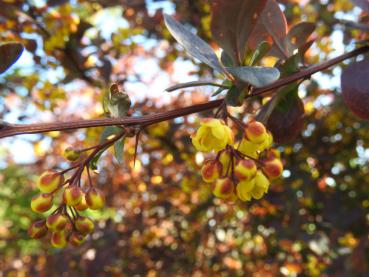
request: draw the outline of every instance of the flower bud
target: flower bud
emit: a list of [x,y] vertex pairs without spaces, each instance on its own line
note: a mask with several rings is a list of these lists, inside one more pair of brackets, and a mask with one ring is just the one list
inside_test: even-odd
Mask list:
[[266,156],[268,160],[270,160],[275,158],[280,159],[281,155],[280,151],[274,148],[272,148],[268,150]]
[[105,203],[105,197],[102,191],[96,188],[90,188],[87,192],[85,196],[87,204],[90,209],[95,210],[103,208]]
[[270,183],[270,182],[266,176],[259,170],[258,169],[255,179],[255,185],[251,193],[252,193],[252,197],[256,199],[260,199],[268,190]]
[[83,216],[79,217],[78,217],[75,222],[76,229],[82,234],[85,235],[90,233],[93,232],[94,228],[94,224],[92,220],[91,219],[87,217],[81,217]]
[[256,121],[252,121],[254,122],[249,123],[245,131],[248,139],[252,142],[256,144],[260,144],[264,142],[267,138],[267,132],[265,126],[261,123]]
[[273,138],[272,134],[268,131],[267,130],[267,135],[265,140],[264,141],[264,142],[259,145],[258,150],[261,152],[265,150],[270,148],[272,146],[273,142]]
[[203,165],[201,170],[201,174],[204,181],[208,183],[211,183],[218,179],[221,174],[222,170],[222,165],[219,161],[215,160],[213,161],[206,161]]
[[46,235],[48,230],[47,229],[45,220],[39,220],[32,223],[28,230],[28,235],[33,238],[37,239],[42,237]]
[[81,189],[77,186],[73,185],[66,187],[63,193],[63,200],[65,204],[69,206],[73,206],[77,205],[81,201],[83,193]]
[[41,194],[33,197],[31,201],[31,209],[35,212],[39,213],[43,213],[49,210],[52,206],[53,197],[52,194]]
[[237,164],[235,168],[235,174],[236,176],[240,181],[245,180],[245,181],[248,180],[252,179],[255,175],[257,171],[257,169],[256,165],[254,161],[250,159],[243,159],[245,160],[240,160]]
[[76,205],[73,207],[75,208],[79,211],[84,211],[88,209],[88,206],[85,198],[85,194],[82,194],[81,201]]
[[40,191],[44,193],[48,193],[52,192],[58,188],[64,181],[64,176],[59,173],[55,171],[51,170],[47,170],[49,171],[44,172],[39,178],[37,182],[37,186],[40,190]]
[[263,165],[263,172],[267,175],[269,179],[273,180],[278,178],[282,175],[283,169],[283,165],[280,159],[274,158],[275,159],[267,160]]
[[231,179],[229,178],[221,178],[223,179],[219,179],[215,182],[215,186],[213,190],[213,193],[216,197],[227,200],[228,199],[232,198],[233,194],[234,187]]
[[62,248],[66,247],[67,243],[67,240],[66,235],[64,230],[61,231],[53,232],[51,238],[51,243],[53,247],[58,248]]
[[65,228],[66,224],[67,224],[68,220],[66,216],[59,213],[57,213],[48,216],[46,222],[47,227],[51,230],[54,231],[59,231]]
[[255,178],[253,178],[253,179],[245,181],[242,181],[238,183],[236,188],[237,194],[237,195],[241,201],[250,201],[252,196],[252,192],[255,186]]
[[86,237],[83,235],[77,232],[73,232],[70,237],[69,240],[70,244],[76,247],[80,245],[85,241]]
[[71,147],[69,147],[64,150],[63,157],[68,160],[73,162],[74,161],[78,160],[80,157],[81,156],[81,152],[80,151],[75,149]]

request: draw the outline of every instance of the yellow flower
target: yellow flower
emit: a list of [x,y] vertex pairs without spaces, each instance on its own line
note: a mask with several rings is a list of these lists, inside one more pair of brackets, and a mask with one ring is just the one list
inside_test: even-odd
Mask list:
[[233,135],[231,129],[222,121],[218,119],[204,119],[200,124],[201,126],[197,131],[192,137],[192,142],[195,147],[198,151],[207,152],[215,151],[217,152],[225,148],[227,144],[233,144]]

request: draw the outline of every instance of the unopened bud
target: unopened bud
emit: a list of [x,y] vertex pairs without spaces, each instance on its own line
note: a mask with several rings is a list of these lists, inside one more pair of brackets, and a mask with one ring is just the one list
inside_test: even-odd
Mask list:
[[28,231],[29,236],[36,239],[40,238],[46,235],[48,230],[47,229],[45,220],[39,220],[34,222],[33,222],[29,228]]
[[37,186],[40,190],[41,192],[46,193],[50,193],[57,189],[64,181],[64,176],[59,173],[55,171],[51,170],[47,170],[49,171],[44,172],[39,178],[37,182]]
[[74,185],[73,185],[66,187],[63,193],[63,200],[65,204],[69,206],[73,206],[77,205],[81,201],[83,193],[81,189],[78,186]]
[[229,178],[221,178],[223,179],[219,179],[215,182],[215,186],[213,190],[213,193],[216,197],[227,200],[228,199],[232,198],[233,194],[234,187],[231,179]]
[[66,216],[59,213],[57,213],[48,216],[46,222],[47,227],[53,231],[59,231],[65,228],[66,224],[67,224],[68,220]]
[[61,231],[53,232],[51,238],[51,243],[53,247],[58,248],[62,248],[66,247],[67,243],[67,241],[66,234],[64,230]]
[[85,235],[90,233],[93,232],[94,228],[94,224],[92,220],[90,218],[86,217],[78,217],[76,221],[75,222],[76,229],[82,234]]
[[74,161],[78,160],[79,159],[81,155],[81,151],[79,150],[77,150],[71,147],[69,147],[65,149],[63,154],[64,158],[68,160],[73,162]]
[[255,175],[257,171],[257,169],[256,165],[254,161],[250,159],[243,159],[238,162],[235,168],[235,174],[237,178],[241,181],[244,180],[246,181],[252,179]]
[[222,170],[222,165],[219,161],[215,160],[213,161],[206,161],[203,165],[201,170],[201,174],[204,181],[208,183],[212,183],[220,177]]
[[52,206],[53,196],[50,194],[41,194],[33,197],[31,201],[31,209],[35,212],[39,213],[43,213],[49,210]]
[[283,165],[279,158],[273,158],[275,159],[267,160],[263,165],[263,169],[264,173],[268,176],[269,179],[273,180],[278,178],[282,175],[283,169]]
[[252,142],[256,144],[260,144],[264,142],[267,138],[268,135],[265,126],[261,123],[256,121],[252,121],[254,122],[249,123],[245,131],[248,139]]
[[93,210],[97,210],[103,208],[105,204],[105,198],[104,193],[100,190],[96,188],[90,188],[87,192],[85,196],[88,207]]

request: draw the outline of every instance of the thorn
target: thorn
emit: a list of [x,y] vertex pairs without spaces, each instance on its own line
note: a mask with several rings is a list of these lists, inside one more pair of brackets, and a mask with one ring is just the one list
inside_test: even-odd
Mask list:
[[141,133],[141,130],[139,130],[136,135],[135,148],[134,157],[134,161],[133,168],[135,168],[135,164],[137,155],[138,146],[140,133]]

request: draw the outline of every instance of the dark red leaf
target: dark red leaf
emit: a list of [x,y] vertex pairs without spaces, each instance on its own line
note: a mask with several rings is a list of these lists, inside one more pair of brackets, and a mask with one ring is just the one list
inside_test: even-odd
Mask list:
[[244,58],[246,47],[246,43],[255,26],[260,14],[263,10],[267,1],[268,0],[260,0],[256,1],[252,0],[214,0],[212,3],[212,15],[211,29],[213,37],[220,47],[226,51],[232,58],[235,64],[241,65]]
[[352,112],[356,115],[365,120],[369,120],[369,85],[368,81],[369,71],[369,58],[364,60],[350,65],[343,71],[341,78],[341,84],[343,96],[345,102]]
[[21,55],[23,51],[24,47],[21,43],[14,42],[10,42],[12,43],[7,43],[0,45],[0,74],[4,72],[12,65],[16,62]]
[[309,38],[314,31],[315,29],[315,24],[314,24],[310,22],[300,22],[292,27],[289,31],[287,37],[289,44],[288,55],[292,55],[294,50],[298,49],[303,46],[306,45]]
[[284,57],[288,57],[288,51],[286,43],[287,29],[287,22],[285,16],[281,10],[278,4],[275,0],[268,0],[268,1],[249,39],[248,44],[251,49],[255,49],[260,42],[265,41],[271,43],[273,42],[279,56]]

